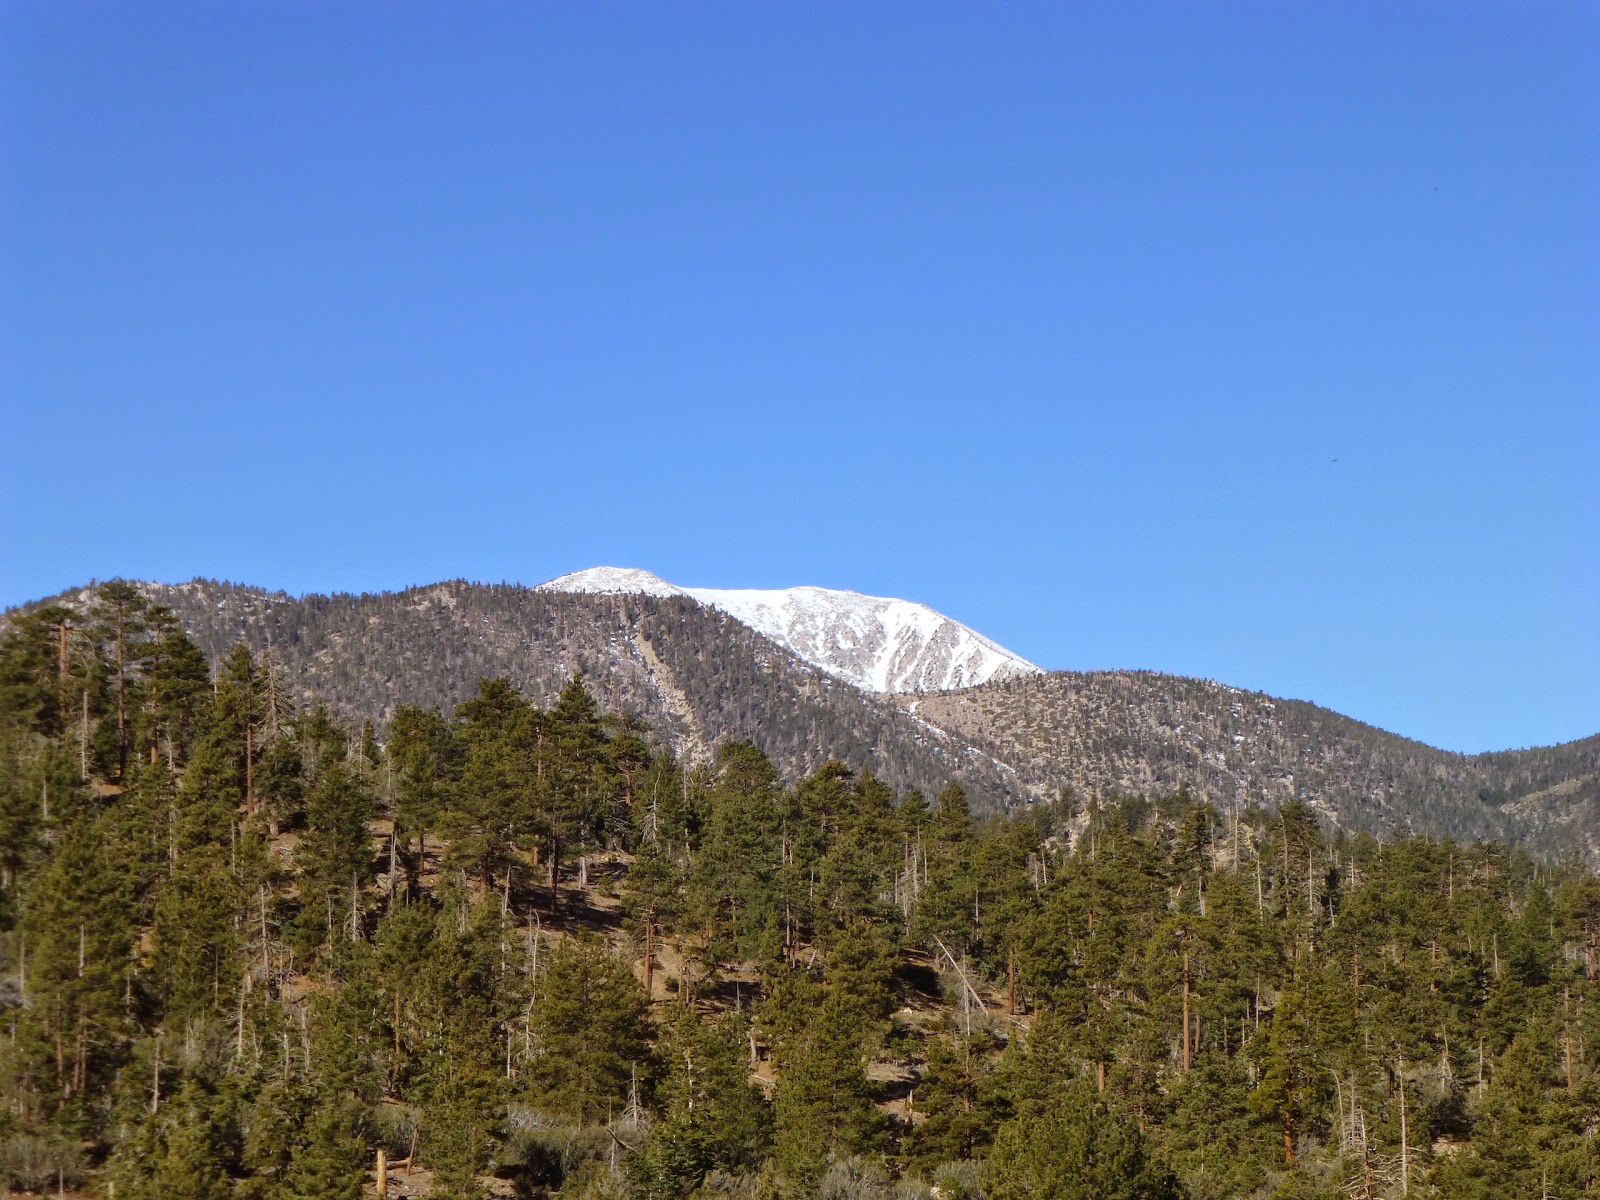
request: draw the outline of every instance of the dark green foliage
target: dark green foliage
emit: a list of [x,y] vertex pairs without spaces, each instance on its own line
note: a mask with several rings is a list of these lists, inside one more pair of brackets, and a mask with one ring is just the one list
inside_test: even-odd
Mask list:
[[140,1200],[226,1200],[232,1194],[225,1167],[223,1139],[217,1125],[213,1098],[191,1082],[143,1121],[128,1146],[129,1153],[116,1172],[120,1179],[116,1194]]
[[305,827],[297,850],[302,908],[299,945],[311,949],[321,942],[357,941],[364,925],[364,893],[369,877],[373,854],[369,826],[374,807],[364,781],[341,754],[328,756],[316,773],[315,781],[306,796]]
[[159,894],[154,917],[152,970],[169,1019],[177,1023],[217,1012],[232,1004],[241,970],[240,928],[234,918],[244,904],[223,852],[213,847],[198,847],[178,858]]
[[847,1006],[831,1000],[825,1001],[809,1024],[786,1045],[774,1105],[776,1159],[780,1168],[797,1179],[811,1181],[818,1177],[831,1157],[872,1151],[882,1146],[887,1123],[873,1105],[873,1090],[866,1076],[860,1029]]
[[188,750],[208,712],[211,700],[210,665],[202,651],[186,636],[175,614],[169,608],[154,606],[146,615],[146,640],[139,646],[137,692],[140,701],[135,721],[136,743],[145,748],[148,760],[153,765],[163,753],[170,766],[187,759]]
[[1095,1094],[1091,1085],[1079,1079],[1059,1088],[1037,1116],[1019,1118],[1000,1127],[989,1162],[990,1194],[997,1200],[1174,1200],[1182,1194],[1175,1178],[1153,1162],[1138,1128],[1111,1111]]
[[926,1047],[924,1065],[913,1097],[924,1118],[907,1142],[911,1158],[928,1167],[939,1163],[977,1159],[992,1140],[999,1117],[1004,1113],[1004,1101],[995,1095],[993,1080],[995,1040],[984,1032],[969,1036],[957,1030],[930,1037]]
[[713,1169],[736,1172],[758,1166],[770,1140],[771,1109],[747,1076],[745,1029],[736,1019],[709,1025],[682,1013],[658,1042],[657,1057],[664,1075],[658,1086],[659,1121],[651,1130],[646,1151],[637,1161],[633,1173],[642,1191],[649,1196],[674,1197],[690,1194]]
[[132,932],[126,878],[118,871],[98,820],[82,815],[64,832],[28,894],[19,944],[26,946],[32,1004],[19,1024],[52,1048],[55,1068],[48,1092],[64,1103],[106,1083],[110,1063],[109,1046],[123,1026],[124,996],[132,965],[129,960]]
[[578,938],[558,942],[541,965],[531,1019],[533,1057],[528,1069],[530,1099],[583,1120],[595,1120],[625,1107],[630,1087],[648,1061],[644,997],[628,965],[597,940]]
[[[1259,1197],[1393,1194],[1577,1196],[1600,1186],[1600,883],[1575,860],[1551,869],[1495,845],[1328,832],[1308,804],[1214,807],[1186,791],[1111,801],[1081,792],[998,821],[959,786],[895,798],[911,767],[834,758],[824,725],[773,723],[782,752],[724,739],[711,762],[679,759],[636,716],[605,714],[571,661],[530,695],[491,675],[451,715],[397,706],[386,726],[354,724],[294,686],[274,647],[227,646],[213,669],[144,593],[110,585],[89,606],[53,605],[13,618],[0,649],[0,1169],[15,1186],[78,1185],[122,1197],[356,1200],[378,1149],[431,1171],[436,1196],[483,1196],[491,1172],[523,1195],[887,1194],[895,1187],[992,1196]],[[666,624],[702,631],[703,611],[654,602],[620,618],[672,655]],[[575,620],[579,611],[553,599],[544,616]]]
[[447,722],[436,712],[401,706],[395,713],[389,725],[389,741],[386,747],[385,785],[398,837],[408,842],[415,838],[419,855],[428,833],[435,828],[443,813],[457,746]]
[[249,1113],[241,1163],[251,1172],[245,1191],[255,1200],[356,1200],[360,1195],[367,1157],[358,1133],[357,1111],[349,1101],[330,1091],[317,1092],[297,1082],[274,1080],[264,1086]]

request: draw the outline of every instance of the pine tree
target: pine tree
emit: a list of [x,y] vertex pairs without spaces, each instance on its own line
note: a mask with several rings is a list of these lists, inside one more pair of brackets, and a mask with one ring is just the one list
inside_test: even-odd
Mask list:
[[122,777],[126,772],[131,745],[129,718],[130,671],[138,656],[136,640],[144,631],[143,615],[149,604],[135,586],[121,580],[114,580],[99,586],[92,615],[98,623],[97,633],[110,643],[110,659],[114,670],[117,777]]
[[404,843],[415,837],[417,856],[423,855],[427,835],[437,825],[444,809],[458,747],[453,730],[438,713],[400,705],[389,722],[386,755],[386,792],[392,791],[391,804],[396,834]]
[[154,966],[168,1021],[180,1029],[185,1019],[224,1011],[232,1004],[241,967],[240,940],[242,898],[221,849],[203,845],[178,857],[156,903],[153,932]]
[[285,1178],[285,1193],[299,1200],[359,1200],[363,1192],[366,1154],[360,1140],[355,1136],[348,1107],[330,1097],[312,1106],[304,1127],[304,1144],[291,1159]]
[[330,944],[359,940],[364,933],[363,893],[371,872],[370,822],[374,805],[363,781],[343,757],[326,756],[306,799],[306,827],[297,852],[303,909],[299,923],[301,946],[313,947],[326,940]]
[[210,669],[202,652],[184,633],[174,612],[163,606],[152,606],[145,615],[146,638],[136,646],[142,702],[134,718],[136,740],[146,748],[147,761],[154,765],[164,748],[169,768],[187,759],[191,743],[206,719],[212,700]]
[[123,996],[133,935],[125,880],[110,862],[99,822],[81,815],[62,835],[50,860],[30,891],[23,926],[30,948],[32,1010],[53,1048],[56,1095],[64,1101],[87,1090],[100,1074],[101,1051],[121,1033],[124,1025]]
[[606,747],[606,732],[597,707],[580,675],[573,675],[542,723],[543,736],[537,751],[539,806],[543,810],[552,897],[557,896],[562,849],[574,843],[581,851],[593,842],[601,815],[610,809],[619,786]]
[[1060,1088],[1057,1100],[1037,1117],[1015,1120],[1000,1127],[989,1163],[989,1194],[996,1200],[1176,1200],[1182,1193],[1175,1178],[1151,1160],[1136,1125],[1112,1113],[1086,1081],[1071,1081]]
[[634,1166],[634,1177],[647,1196],[676,1197],[691,1193],[711,1170],[739,1171],[757,1166],[770,1138],[770,1110],[759,1090],[747,1080],[744,1052],[746,1029],[737,1019],[727,1018],[715,1025],[704,1024],[691,1012],[682,1012],[657,1045],[662,1075],[659,1091],[662,1118],[650,1130],[647,1151]]
[[847,1007],[828,999],[801,1035],[785,1048],[774,1103],[776,1160],[781,1170],[799,1181],[814,1182],[832,1156],[866,1153],[881,1147],[887,1124],[874,1105],[860,1047],[861,1032]]
[[911,1156],[918,1163],[929,1165],[957,1161],[970,1161],[978,1157],[993,1138],[1001,1111],[988,1091],[994,1044],[992,1037],[982,1032],[967,1036],[956,1030],[931,1036],[927,1043],[925,1064],[916,1083],[913,1102],[926,1119],[914,1126],[912,1136],[908,1139]]
[[199,1087],[188,1082],[154,1120],[160,1131],[157,1147],[134,1191],[137,1200],[227,1200],[230,1191],[210,1112],[211,1101]]
[[530,1020],[536,1055],[529,1067],[529,1087],[543,1104],[589,1122],[623,1107],[631,1083],[647,1059],[644,997],[629,967],[594,938],[565,938],[549,949]]

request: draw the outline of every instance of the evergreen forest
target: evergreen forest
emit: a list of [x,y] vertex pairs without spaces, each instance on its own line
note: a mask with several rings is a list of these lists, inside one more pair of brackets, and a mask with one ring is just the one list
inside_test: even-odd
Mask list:
[[133,585],[112,581],[79,604],[50,603],[11,615],[0,642],[0,1192],[139,1200],[356,1200],[359,1196],[828,1197],[1158,1200],[1600,1196],[1600,883],[1579,857],[1542,862],[1501,846],[1330,828],[1306,803],[1213,805],[1200,796],[1074,793],[979,819],[960,785],[899,790],[814,748],[819,767],[789,779],[748,740],[683,758],[637,714],[604,711],[576,674],[547,705],[492,676],[450,712],[395,703],[380,725],[307,702],[273,651],[240,643],[209,659],[173,612]]

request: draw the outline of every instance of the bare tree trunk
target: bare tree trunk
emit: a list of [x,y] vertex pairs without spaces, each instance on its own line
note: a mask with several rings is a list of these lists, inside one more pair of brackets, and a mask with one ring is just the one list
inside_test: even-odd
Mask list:
[[79,1014],[75,1050],[74,1077],[74,1091],[80,1093],[86,1090],[87,1084],[88,1055],[87,1034],[87,1014],[80,1010]]
[[247,813],[254,814],[253,771],[253,759],[254,755],[253,740],[253,728],[247,708],[245,719],[245,807]]
[[1566,1086],[1570,1093],[1574,1085],[1574,1076],[1571,1029],[1569,1008],[1570,1004],[1570,987],[1564,989],[1563,998],[1563,1013],[1565,1068]]
[[1405,1089],[1403,1072],[1404,1067],[1403,1060],[1398,1066],[1397,1075],[1399,1087],[1400,1115],[1401,1196],[1406,1196],[1409,1192],[1409,1179],[1410,1173],[1409,1164],[1410,1148],[1408,1142],[1408,1117],[1406,1107]]
[[1190,1021],[1190,978],[1189,953],[1186,949],[1183,956],[1183,1046],[1182,1053],[1183,1071],[1188,1072],[1191,1067]]
[[1369,1141],[1366,1132],[1364,1113],[1360,1118],[1361,1142],[1363,1161],[1364,1186],[1363,1200],[1376,1200],[1375,1181],[1372,1165]]
[[117,725],[118,779],[122,778],[126,770],[128,749],[125,710],[126,687],[125,674],[125,643],[122,618],[119,611],[116,649],[117,663]]
[[58,625],[58,705],[61,719],[64,725],[67,718],[67,695],[66,688],[69,672],[68,629],[67,623],[63,620]]
[[645,917],[645,1000],[653,1000],[657,997],[654,988],[656,981],[656,922],[650,917]]
[[1308,916],[1314,919],[1316,915],[1316,897],[1313,870],[1312,848],[1308,845],[1307,852],[1307,864]]
[[551,896],[551,909],[553,914],[557,911],[559,904],[559,854],[560,848],[559,835],[552,832],[550,843],[550,851],[548,867],[549,871],[549,885]]

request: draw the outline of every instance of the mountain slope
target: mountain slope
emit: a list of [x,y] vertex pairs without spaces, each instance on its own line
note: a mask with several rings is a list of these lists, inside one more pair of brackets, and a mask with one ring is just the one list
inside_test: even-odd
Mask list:
[[229,584],[199,581],[176,586],[146,585],[148,594],[177,611],[186,628],[208,655],[216,657],[240,640],[281,660],[303,701],[323,700],[348,717],[382,723],[399,703],[449,710],[476,693],[480,677],[504,674],[535,702],[550,703],[573,672],[581,672],[603,707],[637,714],[681,753],[701,758],[726,739],[754,740],[788,777],[812,771],[828,756],[874,770],[895,788],[936,787],[957,776],[981,796],[1002,804],[1013,790],[1004,767],[962,752],[894,704],[813,667],[728,615],[684,595],[592,594],[450,582],[381,595],[292,597]]
[[1345,828],[1383,835],[1398,827],[1461,839],[1504,838],[1555,857],[1572,850],[1600,863],[1600,735],[1561,746],[1469,756],[1438,750],[1302,701],[1285,700],[1208,681],[1145,672],[1053,673],[934,696],[901,699],[907,711],[1015,770],[1020,791],[1042,797],[1068,787],[1081,794],[1164,794],[1182,787],[1220,803],[1275,805],[1290,798],[1303,799]]
[[729,614],[807,662],[862,688],[876,693],[948,690],[1018,675],[1039,673],[1039,668],[965,626],[925,606],[905,600],[867,596],[852,591],[807,587],[769,590],[681,588],[643,570],[601,567],[562,576],[541,586],[545,590],[584,594],[635,594],[655,596],[686,596]]
[[401,702],[448,710],[475,693],[481,676],[506,675],[536,702],[548,703],[574,671],[582,671],[603,706],[637,714],[681,752],[698,759],[729,738],[755,741],[791,779],[832,757],[875,771],[897,789],[936,790],[953,777],[970,788],[975,810],[994,812],[1071,791],[1077,795],[1165,794],[1182,787],[1222,805],[1304,799],[1345,829],[1387,834],[1397,826],[1460,839],[1499,836],[1550,859],[1575,851],[1600,864],[1600,736],[1555,747],[1470,756],[1436,750],[1317,707],[1199,680],[1141,672],[1037,673],[940,693],[875,694],[817,668],[739,620],[662,581],[652,595],[633,577],[614,593],[446,583],[391,594],[292,597],[207,581],[145,589],[174,608],[202,648],[215,658],[240,638],[280,659],[303,698],[324,700],[349,717],[382,722]]

